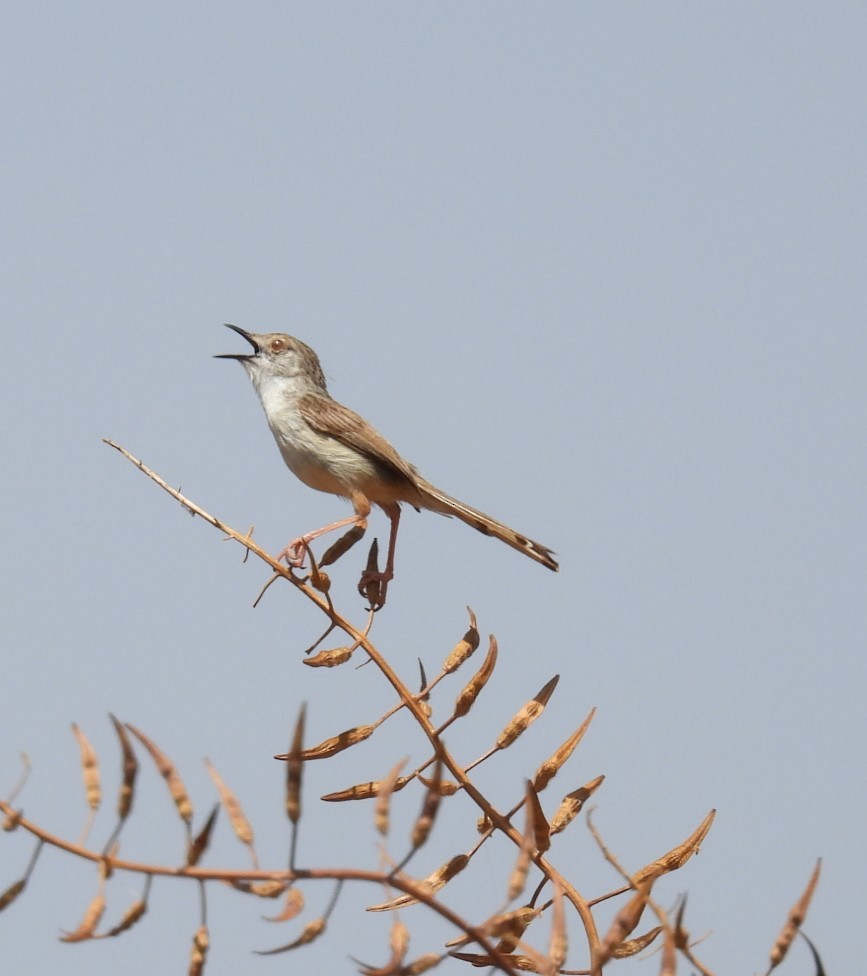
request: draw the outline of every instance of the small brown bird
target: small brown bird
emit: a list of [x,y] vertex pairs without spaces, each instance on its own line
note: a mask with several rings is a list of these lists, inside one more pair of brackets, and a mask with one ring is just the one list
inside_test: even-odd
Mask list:
[[301,536],[290,543],[282,553],[293,567],[301,567],[310,542],[322,534],[352,524],[355,543],[364,533],[372,504],[378,505],[390,519],[391,529],[384,573],[365,572],[360,589],[373,580],[381,584],[378,607],[384,603],[387,584],[393,577],[394,551],[402,502],[438,513],[456,517],[481,532],[497,538],[555,572],[559,568],[551,550],[468,505],[454,499],[423,478],[364,418],[330,397],[317,354],[300,340],[281,333],[260,334],[248,332],[234,325],[226,325],[249,342],[253,351],[247,354],[227,354],[216,357],[237,360],[243,365],[255,388],[285,463],[300,480],[312,488],[347,498],[353,506],[354,515]]

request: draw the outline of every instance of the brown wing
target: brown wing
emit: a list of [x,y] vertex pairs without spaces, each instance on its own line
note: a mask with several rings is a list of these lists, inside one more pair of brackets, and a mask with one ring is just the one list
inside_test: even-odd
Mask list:
[[315,430],[333,438],[378,463],[397,480],[406,480],[417,485],[417,473],[415,468],[401,457],[392,445],[361,416],[329,397],[308,392],[298,400],[298,408],[305,421]]

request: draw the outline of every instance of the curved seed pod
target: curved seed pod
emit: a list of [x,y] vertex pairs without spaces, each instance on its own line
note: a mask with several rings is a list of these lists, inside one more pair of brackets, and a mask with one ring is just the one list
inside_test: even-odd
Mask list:
[[568,946],[568,940],[565,917],[563,893],[561,885],[554,881],[554,895],[553,912],[548,952],[548,960],[551,972],[556,973],[562,968],[567,956]]
[[468,713],[480,693],[492,675],[497,660],[498,648],[496,639],[492,634],[489,639],[489,648],[484,662],[479,670],[461,691],[456,700],[455,708],[453,713],[455,718],[462,717]]
[[338,666],[344,663],[350,659],[356,647],[344,646],[335,648],[324,650],[311,657],[303,658],[303,663],[310,667],[325,667],[329,668]]
[[305,657],[304,662],[308,668],[335,668],[342,664],[344,664],[351,658],[356,647],[333,647],[329,650],[320,652],[312,657]]
[[174,765],[164,753],[142,732],[127,722],[126,727],[142,742],[156,765],[158,771],[166,783],[179,815],[184,823],[188,826],[192,823],[193,808],[185,787]]
[[7,907],[20,895],[26,886],[27,878],[21,878],[8,887],[0,896],[0,912]]
[[205,765],[219,793],[222,805],[225,810],[234,831],[239,840],[252,850],[253,842],[253,830],[236,796],[225,783],[211,762],[206,757]]
[[[332,792],[321,797],[322,801],[339,802],[350,800],[369,799],[377,796],[384,785],[386,781],[372,781],[354,785],[343,790]],[[401,790],[411,781],[411,777],[397,777],[391,792],[393,793]]]
[[398,788],[399,779],[403,780],[402,786],[407,780],[406,776],[402,778],[397,775],[408,760],[404,759],[395,765],[389,774],[376,791],[376,802],[374,814],[375,827],[381,836],[387,836],[389,830],[391,798]]
[[618,912],[601,944],[600,953],[595,963],[600,967],[604,962],[611,958],[627,937],[635,928],[640,920],[647,902],[652,884],[652,880],[647,880],[640,885],[631,899]]
[[605,779],[604,775],[600,775],[564,797],[559,807],[551,821],[550,831],[552,835],[563,831],[574,819],[583,807],[584,803],[592,796]]
[[412,848],[416,850],[425,843],[435,820],[443,794],[440,788],[443,764],[441,757],[438,757],[433,776],[427,789],[421,812],[414,825],[411,835]]
[[283,909],[275,916],[263,916],[264,920],[272,922],[282,922],[290,920],[298,916],[303,909],[304,905],[304,896],[302,891],[297,888],[289,888],[286,893],[286,897]]
[[463,637],[457,644],[443,664],[442,671],[446,674],[450,674],[457,670],[475,651],[478,647],[480,642],[480,636],[478,631],[476,617],[469,605],[467,609],[469,615],[470,625]]
[[[535,973],[550,972],[550,967],[543,967],[544,960],[537,962],[527,955],[508,955],[508,961],[515,970]],[[488,954],[454,952],[449,954],[453,958],[468,962],[475,968],[488,967],[498,967],[500,963]]]
[[644,881],[653,880],[666,873],[679,869],[698,851],[701,843],[708,832],[715,817],[715,810],[712,810],[703,820],[699,826],[683,843],[677,846],[655,861],[641,869],[632,876],[631,880],[634,887],[638,888]]
[[660,976],[676,976],[676,961],[677,957],[676,950],[675,938],[669,930],[665,930],[661,953]]
[[[455,856],[438,868],[427,878],[416,883],[428,893],[433,894],[439,890],[466,867],[469,862],[469,857],[463,853]],[[368,907],[366,911],[373,912],[389,911],[418,903],[419,899],[412,895],[403,895],[388,902]]]
[[418,957],[402,969],[401,976],[419,976],[438,965],[443,957],[436,953],[431,952]]
[[72,723],[71,728],[79,746],[83,779],[85,787],[86,799],[89,808],[94,812],[98,810],[101,802],[101,790],[98,757],[86,736],[76,723]]
[[191,867],[197,865],[202,855],[209,845],[211,834],[213,830],[220,807],[218,802],[213,808],[207,820],[202,828],[188,846],[186,861],[187,866]]
[[504,749],[511,745],[542,713],[559,681],[559,675],[555,675],[537,694],[534,698],[525,704],[506,726],[498,738],[496,744],[497,749]]
[[254,950],[256,954],[265,956],[278,954],[284,952],[312,943],[325,931],[327,922],[326,917],[320,917],[306,924],[300,936],[292,942],[283,946],[274,948],[269,950]]
[[[361,725],[345,731],[327,739],[315,746],[301,752],[300,758],[304,761],[328,758],[370,737],[375,730],[376,725]],[[289,754],[274,756],[280,760],[286,760],[290,758]]]
[[299,712],[294,731],[290,751],[287,755],[286,797],[285,801],[286,813],[291,823],[297,824],[300,818],[301,810],[301,793],[303,770],[303,763],[301,758],[303,754],[303,739],[306,720],[306,703],[303,703]]
[[532,826],[533,840],[536,850],[541,854],[548,850],[550,846],[550,831],[548,822],[536,792],[528,780],[527,784],[526,803]]
[[190,959],[189,976],[200,976],[204,969],[204,965],[209,947],[209,935],[207,927],[203,925],[197,931],[194,936]]
[[518,909],[496,916],[481,928],[488,936],[500,938],[496,948],[505,955],[514,951],[524,934],[529,924],[541,915],[541,910],[528,906],[524,906]]
[[118,796],[117,810],[119,818],[122,822],[128,816],[132,806],[135,785],[139,764],[124,726],[113,714],[108,713],[120,743],[122,756],[122,781]]
[[532,787],[528,780],[526,787],[525,812],[525,826],[517,858],[509,879],[507,891],[507,901],[510,902],[519,896],[524,889],[534,849],[534,818],[530,794]]
[[226,883],[235,889],[242,892],[254,895],[261,898],[274,898],[278,897],[290,886],[290,882],[274,879],[258,882],[254,882],[238,879],[226,879]]
[[819,859],[803,893],[790,911],[786,922],[772,949],[770,956],[770,966],[767,972],[769,973],[782,962],[791,944],[801,927],[805,918],[813,895],[818,882],[821,868],[821,859]]
[[118,924],[108,931],[103,937],[115,937],[132,928],[143,916],[146,912],[147,908],[147,903],[143,898],[135,902],[126,910]]
[[311,567],[310,581],[313,588],[322,593],[327,593],[331,587],[331,580],[329,574],[321,570],[313,563]]
[[[451,796],[459,792],[462,788],[461,784],[451,780],[441,780],[436,786],[441,796]],[[428,789],[433,787],[434,781],[425,777],[419,773],[416,778]]]
[[537,792],[542,792],[569,758],[582,739],[596,713],[596,708],[594,707],[579,728],[556,750],[554,754],[542,763],[536,772],[533,781],[533,785]]
[[636,954],[644,949],[653,942],[662,930],[662,926],[656,926],[646,933],[631,940],[623,941],[612,953],[612,958],[625,958]]
[[391,952],[390,960],[380,967],[371,967],[361,964],[358,971],[364,976],[403,976],[405,970],[402,965],[409,947],[409,930],[396,916],[392,923],[389,940],[389,945]]
[[100,893],[92,899],[78,928],[73,932],[68,932],[61,936],[60,941],[67,943],[86,941],[94,937],[94,931],[102,917],[105,909],[105,897]]
[[365,527],[359,525],[355,525],[341,536],[328,548],[319,561],[319,566],[323,567],[334,563],[362,538],[365,532]]

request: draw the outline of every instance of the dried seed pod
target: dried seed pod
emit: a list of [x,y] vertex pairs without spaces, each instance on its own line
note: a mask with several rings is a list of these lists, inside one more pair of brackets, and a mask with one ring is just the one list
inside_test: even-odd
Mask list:
[[[369,738],[375,730],[376,725],[362,725],[350,729],[327,739],[315,746],[301,752],[301,759],[304,761],[328,758],[340,752]],[[273,757],[280,760],[289,760],[289,753]]]
[[663,929],[662,926],[656,926],[646,933],[631,940],[623,941],[612,953],[612,958],[625,958],[636,954],[644,949],[652,943]]
[[678,869],[684,865],[692,856],[698,852],[700,845],[711,827],[716,811],[712,810],[703,820],[699,826],[683,843],[677,846],[655,861],[636,872],[631,879],[633,886],[637,888],[645,881],[655,879],[664,874]]
[[[385,781],[370,781],[366,783],[357,784],[342,790],[337,791],[321,796],[322,801],[339,802],[351,800],[370,799],[377,796]],[[397,777],[391,792],[397,792],[404,788],[407,783],[411,781],[411,777]]]
[[666,930],[664,934],[664,938],[661,953],[660,976],[675,976],[676,972],[676,949],[675,940],[670,931]]
[[498,648],[496,638],[492,634],[489,639],[489,648],[484,662],[479,670],[470,680],[457,697],[454,712],[454,718],[462,717],[468,713],[480,693],[492,675],[497,660]]
[[319,566],[323,567],[334,563],[362,538],[365,532],[366,526],[355,525],[341,536],[328,548],[319,561]]
[[146,912],[147,908],[147,902],[143,898],[134,902],[124,913],[118,924],[108,931],[104,937],[115,937],[133,927],[143,916]]
[[301,758],[303,753],[303,739],[306,720],[306,703],[301,706],[293,734],[293,738],[287,758],[286,793],[285,806],[287,815],[291,823],[297,824],[300,818],[301,810],[301,793],[303,770],[303,763]]
[[22,893],[26,886],[27,878],[22,878],[10,885],[0,896],[0,911],[2,911],[11,904]]
[[590,798],[604,780],[604,775],[600,775],[564,797],[550,824],[550,831],[552,835],[563,831],[574,819],[581,810],[586,800]]
[[484,926],[485,933],[500,939],[496,948],[503,953],[508,954],[514,951],[524,934],[529,924],[541,915],[541,910],[527,905],[510,912],[497,916]]
[[[441,796],[452,796],[462,789],[461,784],[451,780],[442,780],[438,783],[437,788]],[[433,780],[428,779],[419,773],[416,778],[427,788],[432,788],[433,784]]]
[[236,890],[262,898],[275,898],[280,896],[290,886],[289,882],[275,879],[258,882],[252,882],[240,879],[226,879],[226,883]]
[[[389,774],[381,783],[376,792],[377,797],[374,814],[374,821],[377,831],[383,836],[387,836],[389,830],[391,797],[398,787],[399,773],[408,760],[404,759],[395,765]],[[402,781],[406,783],[406,777]]]
[[419,976],[438,965],[443,957],[436,953],[431,952],[418,957],[404,967],[401,972],[401,976]]
[[79,746],[83,780],[85,786],[86,800],[89,807],[94,812],[98,810],[101,802],[101,790],[98,757],[86,736],[76,723],[72,723],[71,728]]
[[126,727],[142,742],[156,765],[158,771],[166,783],[179,815],[184,823],[188,826],[192,823],[193,811],[192,805],[185,787],[174,765],[164,753],[142,732],[127,722]]
[[209,844],[212,831],[220,808],[219,804],[215,804],[208,818],[200,831],[188,845],[186,861],[187,866],[195,866],[198,862]]
[[304,897],[303,892],[299,889],[292,887],[286,891],[286,897],[283,909],[275,916],[263,916],[264,920],[272,922],[282,922],[290,920],[298,916],[303,909],[304,905]]
[[95,929],[101,919],[105,909],[105,898],[100,892],[92,899],[78,928],[72,932],[68,932],[61,936],[60,941],[67,943],[81,942],[93,938]]
[[443,673],[450,674],[457,670],[475,651],[478,647],[480,642],[480,636],[478,631],[476,617],[469,605],[467,609],[469,615],[470,625],[463,637],[456,645],[444,663],[442,669]]
[[531,862],[533,847],[532,832],[529,836],[525,835],[514,866],[509,878],[507,890],[507,900],[511,901],[518,897],[524,889]]
[[504,749],[511,745],[542,713],[559,680],[559,675],[555,675],[537,694],[534,698],[525,704],[506,726],[498,738],[496,744],[497,749]]
[[534,846],[540,854],[548,850],[550,846],[550,833],[548,821],[535,790],[528,780],[527,784],[526,799],[527,808],[531,821]]
[[[439,890],[465,868],[469,861],[469,857],[463,853],[455,856],[438,868],[427,878],[416,883],[427,893],[433,894]],[[419,898],[412,895],[405,894],[388,902],[368,907],[367,912],[378,912],[394,910],[418,903]]]
[[[474,968],[491,967],[498,968],[499,962],[491,955],[479,953],[466,953],[454,952],[449,955],[459,960],[469,962]],[[537,962],[527,955],[507,955],[508,961],[511,967],[519,971],[532,972],[543,972],[543,960]],[[550,971],[550,967],[545,967],[545,971]]]
[[819,878],[821,867],[821,859],[819,859],[803,893],[790,911],[785,924],[772,949],[770,956],[770,966],[767,972],[769,973],[782,962],[791,944],[804,921]]
[[344,646],[335,648],[327,649],[322,651],[310,657],[303,659],[303,663],[310,667],[324,667],[329,668],[338,666],[344,663],[350,659],[356,647]]
[[554,754],[542,763],[536,772],[533,781],[533,785],[537,792],[542,792],[569,758],[582,739],[596,713],[596,708],[594,707],[579,728],[556,750]]
[[221,801],[234,831],[239,840],[252,850],[253,844],[253,830],[236,796],[225,783],[209,759],[205,759],[205,765],[219,793]]
[[425,843],[435,820],[443,794],[440,789],[443,765],[441,757],[438,756],[433,776],[427,789],[420,814],[413,827],[411,835],[412,849],[417,849]]
[[121,746],[122,760],[122,781],[118,796],[117,810],[120,821],[125,820],[131,810],[134,794],[134,788],[139,766],[128,735],[124,726],[113,714],[108,713]]
[[553,973],[558,973],[565,962],[568,949],[568,941],[563,900],[562,886],[555,880],[554,885],[554,894],[553,913],[548,951],[548,962]]
[[194,936],[188,972],[190,976],[200,976],[204,969],[204,965],[209,947],[209,935],[207,927],[203,925],[197,931]]
[[322,593],[327,593],[331,587],[331,581],[330,577],[326,572],[322,571],[314,564],[311,568],[310,581],[313,588]]
[[292,942],[283,946],[268,950],[255,950],[256,954],[265,956],[278,954],[284,952],[312,943],[325,931],[327,922],[326,917],[320,917],[306,924],[300,936]]
[[604,962],[611,958],[627,937],[639,923],[648,899],[653,881],[647,880],[638,887],[633,896],[618,912],[601,944],[600,953],[595,963],[600,967]]

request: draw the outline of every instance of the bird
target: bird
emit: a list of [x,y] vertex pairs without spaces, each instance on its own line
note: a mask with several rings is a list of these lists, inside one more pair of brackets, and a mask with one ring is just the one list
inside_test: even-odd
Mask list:
[[482,533],[496,538],[553,571],[560,569],[552,550],[439,489],[423,477],[367,420],[330,396],[319,358],[313,349],[300,340],[284,333],[254,333],[229,323],[225,325],[250,344],[252,352],[219,355],[214,358],[235,360],[243,366],[255,389],[284,462],[300,481],[311,488],[350,500],[354,514],[296,538],[278,556],[294,568],[302,567],[311,541],[334,530],[351,525],[342,548],[338,542],[325,554],[319,565],[328,565],[363,536],[373,504],[382,509],[391,522],[385,570],[366,569],[358,588],[363,596],[371,592],[368,586],[372,581],[380,585],[374,609],[384,605],[388,583],[394,578],[394,554],[402,503],[458,519]]

